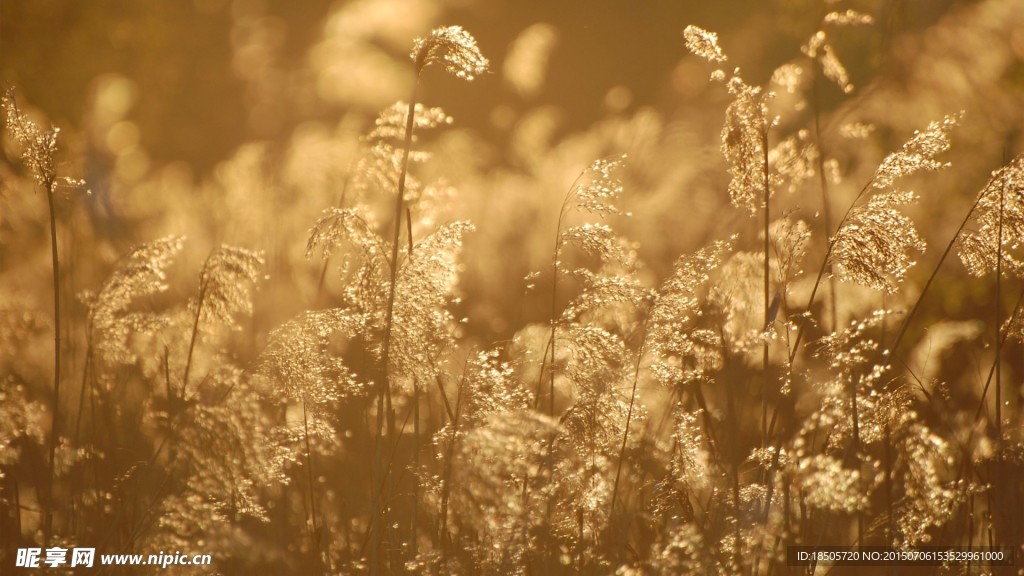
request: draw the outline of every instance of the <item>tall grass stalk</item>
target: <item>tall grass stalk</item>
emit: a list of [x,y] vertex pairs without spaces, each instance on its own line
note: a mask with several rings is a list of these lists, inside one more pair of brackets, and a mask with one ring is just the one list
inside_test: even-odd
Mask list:
[[[629,401],[621,445],[619,450],[618,459],[610,501],[609,520],[609,524],[612,528],[614,538],[614,515],[618,494],[622,469],[624,461],[630,426],[632,420],[637,394],[637,390],[640,374],[641,364],[644,354],[644,347],[646,343],[646,329],[645,335],[638,349]],[[671,411],[672,410],[666,410],[666,418]],[[671,406],[671,399],[669,403]]]
[[770,200],[771,196],[770,173],[768,150],[768,133],[769,123],[765,122],[762,135],[763,171],[763,233],[764,237],[763,246],[763,295],[764,317],[762,338],[763,358],[762,369],[763,373],[761,427],[763,445],[767,446],[770,441],[768,437],[768,399],[770,379],[769,374],[769,341],[768,336],[773,320],[771,316],[770,275]]
[[[52,529],[53,502],[55,497],[56,467],[56,452],[60,430],[61,343],[61,317],[60,294],[61,279],[57,233],[57,220],[54,194],[56,190],[56,175],[52,168],[41,175],[48,203],[53,293],[54,331],[54,364],[53,369],[54,379],[51,406],[52,418],[49,437],[49,477],[43,511],[44,524],[43,531],[43,546],[48,548]],[[57,132],[50,132],[55,141]]]
[[[825,150],[823,146],[823,141],[821,123],[821,113],[820,90],[822,71],[820,56],[815,58],[813,86],[813,100],[812,105],[813,111],[815,142],[817,150],[817,169],[822,200],[823,223],[826,230],[832,230],[832,220],[831,205],[828,195],[828,180],[825,171]],[[829,278],[829,294],[830,298],[829,307],[831,324],[829,329],[834,330],[838,329],[837,294],[836,279],[830,273]]]
[[917,314],[926,295],[936,279],[943,264],[956,245],[968,223],[975,212],[984,195],[980,195],[968,211],[960,225],[946,246],[942,255],[929,276],[910,310],[902,321],[893,341],[887,348],[880,351],[881,354],[890,354],[895,356],[899,346],[902,342],[911,322]]
[[572,200],[577,198],[578,186],[588,172],[582,171],[573,182],[563,198],[556,223],[551,263],[552,282],[550,304],[550,330],[539,371],[534,406],[536,410],[540,405],[542,390],[546,368],[548,377],[549,415],[555,416],[555,380],[556,376],[555,367],[556,362],[558,311],[558,290],[562,264],[561,260],[563,240],[562,233],[562,228]]
[[416,102],[420,75],[422,68],[421,60],[417,57],[416,76],[408,105],[403,143],[401,167],[398,180],[393,221],[393,231],[389,269],[390,279],[382,344],[382,379],[377,392],[377,425],[375,446],[372,505],[374,512],[374,518],[370,528],[373,534],[371,546],[371,572],[380,571],[379,549],[381,544],[384,519],[383,491],[385,486],[383,479],[382,461],[385,419],[387,423],[387,438],[394,438],[394,417],[392,405],[390,378],[390,360],[396,291],[399,266],[399,245],[405,202],[405,191],[410,152],[412,144]]
[[450,501],[454,454],[458,435],[462,404],[463,390],[466,382],[468,363],[468,359],[463,370],[463,374],[458,387],[454,412],[453,414],[442,389],[442,396],[445,400],[445,406],[448,411],[452,430],[443,465],[441,500],[439,527],[439,539],[442,544],[442,551],[446,554],[449,547],[449,539],[447,527],[449,499]]
[[307,478],[307,488],[309,492],[311,539],[312,539],[312,548],[316,557],[316,574],[323,574],[323,556],[320,544],[320,531],[317,525],[317,503],[315,487],[313,463],[309,438],[309,431],[307,409],[307,402],[303,399],[302,406],[304,455],[306,460]]
[[1003,233],[1004,211],[1005,183],[1001,183],[999,193],[999,208],[996,256],[996,268],[994,310],[995,320],[994,326],[996,347],[995,352],[996,377],[995,384],[995,412],[997,445],[1001,444],[1002,438],[1002,419],[1001,406],[1002,402],[1001,387],[1001,377],[1002,369],[1001,364],[1002,340],[1000,336],[1002,330],[1001,297],[1003,261]]
[[[387,438],[394,438],[395,428],[391,384],[392,375],[390,366],[395,303],[399,266],[398,255],[403,213],[407,216],[409,256],[413,250],[411,213],[405,202],[409,161],[412,145],[419,85],[423,70],[432,63],[442,62],[447,71],[467,81],[488,70],[489,63],[478,50],[475,39],[457,25],[434,29],[425,37],[416,40],[411,56],[414,63],[414,78],[406,115],[400,169],[397,181],[389,271],[389,284],[382,344],[382,379],[377,392],[377,428],[374,454],[374,490],[384,490],[382,463],[385,419],[387,420]],[[383,494],[375,491],[372,495],[374,514],[369,530],[373,533],[370,570],[375,572],[380,570],[379,549],[383,528]]]
[[7,90],[0,99],[9,132],[22,146],[22,158],[32,173],[35,185],[43,189],[46,196],[48,210],[54,326],[53,387],[49,405],[51,418],[48,439],[48,455],[47,474],[40,491],[41,522],[44,548],[48,546],[52,532],[53,501],[55,496],[56,472],[56,455],[61,429],[60,397],[62,374],[62,329],[61,288],[62,282],[58,243],[56,194],[59,183],[78,185],[82,183],[58,177],[56,167],[57,139],[60,131],[56,128],[41,130],[22,113],[18,107],[13,90]]
[[199,294],[197,300],[196,308],[189,344],[183,376],[180,394],[180,399],[184,400],[186,396],[188,382],[192,365],[194,351],[198,336],[200,320],[202,313],[208,286],[204,273],[203,278],[201,282]]

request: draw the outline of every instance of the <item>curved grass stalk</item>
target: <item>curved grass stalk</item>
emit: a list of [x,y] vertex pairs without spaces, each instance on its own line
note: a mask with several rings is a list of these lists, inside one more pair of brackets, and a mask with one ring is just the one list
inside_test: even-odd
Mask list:
[[[579,174],[570,187],[563,200],[560,209],[556,225],[556,231],[551,263],[552,277],[550,334],[539,371],[535,408],[539,406],[540,398],[540,391],[542,387],[546,366],[548,366],[549,380],[549,415],[553,417],[555,413],[555,372],[558,313],[558,284],[560,265],[560,257],[562,245],[561,230],[571,200],[574,196],[577,186],[587,172],[585,171]],[[550,364],[547,363],[550,356]]]

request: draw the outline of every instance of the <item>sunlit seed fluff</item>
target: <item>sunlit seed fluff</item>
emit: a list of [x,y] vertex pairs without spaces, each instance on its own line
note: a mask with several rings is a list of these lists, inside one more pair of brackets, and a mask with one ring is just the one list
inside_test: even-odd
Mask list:
[[568,339],[571,353],[567,371],[581,396],[597,396],[607,392],[618,376],[626,360],[626,351],[623,342],[615,335],[600,327],[572,324],[568,329]]
[[264,262],[262,253],[242,248],[224,245],[217,249],[206,261],[200,274],[200,297],[192,303],[192,307],[201,306],[202,320],[233,324],[233,316],[240,313],[251,314],[252,304],[250,294],[251,287],[261,279]]
[[916,413],[911,411],[900,414],[894,426],[897,431],[897,445],[903,454],[899,461],[905,464],[898,472],[901,477],[905,496],[896,505],[897,525],[903,545],[910,546],[928,543],[932,538],[929,528],[945,524],[957,508],[961,494],[956,488],[952,478],[953,471],[948,465],[955,450],[947,441],[934,433],[925,425],[919,421]]
[[959,115],[947,115],[940,121],[931,122],[924,131],[916,131],[909,141],[903,144],[900,150],[889,155],[882,162],[872,179],[872,186],[878,189],[888,188],[897,180],[920,171],[935,171],[948,167],[948,163],[937,160],[936,157],[950,148],[949,132],[958,124]]
[[688,25],[683,32],[687,49],[695,55],[705,59],[712,63],[721,63],[726,62],[727,58],[718,45],[718,41],[717,34],[708,31],[693,25]]
[[769,229],[769,234],[776,258],[773,266],[775,274],[783,285],[800,273],[800,266],[806,251],[811,234],[810,228],[805,221],[787,217],[772,222]]
[[763,298],[763,274],[764,252],[737,251],[730,255],[721,268],[718,278],[709,292],[708,300],[723,320],[722,331],[734,352],[749,351],[749,346],[753,345],[760,346],[759,339],[765,328],[764,323],[765,314]]
[[754,214],[763,205],[765,159],[764,148],[769,122],[768,118],[767,103],[769,97],[760,88],[747,85],[739,76],[733,76],[728,83],[728,88],[735,98],[726,111],[726,119],[721,133],[722,151],[728,163],[728,170],[731,178],[728,188],[732,204],[738,208],[745,208]]
[[845,468],[840,460],[832,456],[820,454],[801,461],[797,482],[803,492],[807,506],[818,509],[832,511],[853,512],[866,508],[868,496],[861,491],[860,473],[856,470]]
[[[363,138],[367,141],[372,142],[384,140],[400,141],[404,136],[407,121],[408,103],[403,101],[398,101],[379,113],[374,125],[374,129]],[[414,120],[414,134],[444,125],[448,125],[453,122],[453,118],[445,113],[441,107],[428,107],[418,103],[415,105]]]
[[136,300],[167,290],[166,270],[184,245],[184,238],[171,236],[156,240],[136,247],[119,261],[117,268],[90,303],[89,326],[96,348],[107,361],[129,363],[135,360],[128,346],[128,339],[134,335],[155,332],[158,327],[167,321],[166,317],[142,311],[133,311],[129,308]]
[[564,310],[562,316],[563,321],[579,320],[582,315],[589,312],[596,313],[601,310],[619,304],[640,307],[651,299],[650,291],[637,279],[632,275],[610,275],[595,273],[583,268],[572,271],[572,275],[580,281],[584,288],[580,295],[571,302]]
[[[398,101],[380,112],[370,133],[362,138],[364,144],[362,152],[351,172],[351,179],[346,185],[346,190],[350,190],[356,194],[348,194],[349,198],[378,193],[394,193],[398,185],[398,178],[402,171],[402,163],[407,158],[403,144],[408,110],[407,102]],[[428,107],[416,103],[412,139],[414,145],[421,135],[439,127],[450,125],[454,120],[439,107]],[[414,203],[427,193],[429,187],[407,171],[405,178],[405,197],[407,202]],[[431,158],[431,153],[414,147],[407,152],[410,165],[422,164]],[[371,217],[370,211],[363,210],[361,215],[365,220]]]
[[434,63],[441,62],[447,71],[460,78],[470,81],[489,70],[489,62],[481,53],[474,38],[459,26],[450,26],[433,29],[426,37],[417,38],[410,56],[417,66],[417,72]]
[[[478,425],[467,431],[456,447],[452,472],[450,511],[465,527],[483,536],[479,542],[468,546],[480,567],[490,573],[524,574],[530,553],[540,545],[534,528],[544,521],[552,490],[550,462],[557,460],[551,440],[560,429],[556,421],[533,410],[520,410],[492,412]],[[529,498],[524,498],[524,484],[528,487]]]
[[[247,379],[239,368],[223,365],[207,376],[207,388],[227,391],[218,402],[200,402],[184,412],[175,430],[175,448],[190,465],[191,474],[182,480],[193,493],[210,503],[229,520],[245,515],[264,522],[269,521],[266,510],[259,502],[260,496],[258,489],[274,483],[287,483],[287,478],[281,466],[290,459],[281,452],[286,449],[272,440],[272,427]],[[209,515],[192,518],[192,523],[210,521]]]
[[[649,562],[655,574],[693,574],[726,573],[725,567],[715,559],[716,555],[713,551],[716,547],[706,542],[703,528],[695,523],[689,522],[669,527],[653,547]],[[642,574],[650,573],[643,570]]]
[[732,249],[736,238],[725,241],[719,241],[692,254],[680,258],[673,268],[672,276],[659,288],[648,321],[648,339],[653,357],[652,371],[660,384],[669,388],[705,379],[711,371],[719,369],[722,363],[721,338],[718,332],[701,328],[698,322],[701,312],[703,293],[712,273]]
[[[528,392],[516,379],[516,366],[501,359],[498,350],[488,350],[479,353],[468,362],[464,379],[460,384],[462,390],[458,392],[460,405],[460,427],[471,428],[483,424],[490,415],[505,412],[513,412],[529,404],[530,396]],[[442,440],[450,437],[450,426],[437,433]]]
[[355,397],[364,393],[368,387],[356,379],[340,357],[331,352],[332,338],[342,337],[347,341],[357,338],[367,329],[367,318],[357,311],[345,309],[330,309],[319,311],[309,311],[273,330],[268,338],[267,346],[255,362],[255,372],[268,378],[274,383],[273,394],[280,401],[305,402],[313,405],[326,404],[344,398]]
[[676,479],[683,482],[691,489],[704,489],[708,487],[712,479],[709,471],[713,469],[710,463],[711,456],[705,448],[705,435],[699,422],[700,410],[689,413],[677,410],[676,425],[672,435],[677,444],[678,448],[673,451],[672,470]]
[[1020,342],[1024,342],[1024,310],[1019,308],[1003,323],[1002,331],[1007,337]]
[[773,188],[784,189],[791,193],[796,191],[802,183],[816,175],[817,167],[818,151],[807,130],[800,130],[795,134],[783,140],[770,149],[768,159],[771,170],[770,182]]
[[594,161],[581,177],[580,182],[573,188],[572,193],[580,209],[596,214],[620,214],[619,210],[613,203],[621,194],[623,190],[623,185],[618,175],[625,163],[626,155],[601,159]]
[[347,242],[366,248],[372,248],[378,239],[371,227],[364,219],[362,215],[363,211],[355,209],[328,208],[324,210],[320,218],[310,231],[305,256],[309,260],[319,249],[323,259],[327,259],[340,245]]
[[569,227],[560,233],[559,238],[560,245],[574,245],[591,255],[598,257],[603,261],[608,261],[614,257],[618,247],[615,233],[609,225],[588,223],[582,225]]
[[[455,319],[448,308],[456,298],[456,287],[458,279],[458,256],[461,250],[463,237],[474,229],[471,223],[460,221],[441,226],[415,245],[412,255],[400,269],[398,274],[390,359],[390,372],[418,382],[431,382],[436,380],[439,360],[455,348]],[[373,303],[369,303],[368,312],[377,312]]]
[[958,239],[958,253],[963,264],[972,275],[979,276],[995,273],[1001,251],[1002,261],[1002,272],[1007,275],[1024,276],[1024,258],[1020,250],[1021,240],[1024,236],[1024,155],[1020,155],[995,172],[979,194],[973,217],[975,223]]
[[51,193],[56,192],[59,188],[80,189],[85,186],[85,181],[57,175],[56,158],[58,147],[57,143],[60,129],[52,126],[49,130],[42,130],[18,109],[15,99],[13,89],[8,89],[0,98],[0,108],[2,108],[7,130],[22,148],[21,153],[22,160],[29,169],[36,184]]
[[852,320],[845,328],[836,331],[823,338],[820,343],[820,355],[827,359],[830,366],[840,372],[849,371],[872,360],[871,353],[877,349],[877,343],[864,335],[875,329],[894,312],[887,310],[876,310],[866,317]]
[[387,246],[374,230],[372,224],[365,219],[370,211],[360,208],[328,208],[310,231],[305,258],[310,258],[319,251],[325,260],[337,251],[344,255],[342,268],[350,280],[345,290],[345,304],[363,311],[376,309],[376,304],[382,301],[388,289],[387,280],[381,277],[387,267]]
[[16,104],[13,90],[8,90],[0,99],[0,105],[3,109],[7,129],[14,137],[22,147],[22,159],[31,171],[36,182],[43,187],[53,188],[56,183],[55,162],[54,158],[57,150],[58,129],[41,130],[20,111]]
[[876,195],[866,204],[853,209],[836,235],[830,260],[835,266],[836,275],[842,280],[854,282],[887,293],[895,293],[907,270],[916,263],[909,254],[910,250],[923,251],[926,245],[909,218],[900,211],[900,207],[916,200],[913,192],[895,192]]

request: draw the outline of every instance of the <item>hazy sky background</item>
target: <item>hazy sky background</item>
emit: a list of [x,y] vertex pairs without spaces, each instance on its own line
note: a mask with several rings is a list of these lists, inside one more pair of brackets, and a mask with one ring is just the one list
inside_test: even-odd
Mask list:
[[[667,113],[684,106],[705,83],[703,76],[685,68],[687,57],[680,32],[690,22],[718,31],[733,60],[755,84],[763,82],[774,66],[798,55],[800,45],[816,28],[823,4],[808,0],[734,1],[720,3],[674,0],[527,1],[491,0],[330,2],[269,0],[201,0],[174,2],[155,0],[42,0],[29,2],[6,0],[0,3],[0,83],[17,88],[22,98],[48,113],[58,125],[75,128],[86,123],[98,78],[112,74],[132,80],[134,92],[128,117],[137,125],[142,145],[156,163],[183,159],[201,174],[226,157],[244,140],[285,137],[297,124],[307,120],[331,121],[341,117],[353,104],[316,98],[311,61],[333,15],[352,13],[369,27],[394,28],[391,33],[371,34],[352,42],[366,42],[400,64],[414,36],[435,25],[460,24],[472,32],[497,71],[466,90],[440,73],[425,86],[424,101],[458,110],[459,125],[473,127],[490,139],[505,107],[552,104],[558,108],[564,131],[587,126],[610,111],[628,111],[647,104]],[[543,89],[526,103],[518,100],[501,78],[501,67],[509,46],[523,30],[537,23],[549,23],[557,35]],[[899,32],[926,27],[956,3],[945,1],[868,2],[865,7],[880,23],[861,33],[874,37],[871,43],[857,37],[858,52],[841,55],[855,79],[871,72],[873,54],[862,51],[865,44],[883,45]],[[259,75],[239,68],[240,45],[254,43],[264,46]],[[245,32],[253,21],[261,23],[255,39]],[[254,116],[254,91],[263,104]]]

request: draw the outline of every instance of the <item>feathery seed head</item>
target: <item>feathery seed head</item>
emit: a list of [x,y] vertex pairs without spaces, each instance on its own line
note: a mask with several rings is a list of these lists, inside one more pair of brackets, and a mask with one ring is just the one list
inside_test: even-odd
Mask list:
[[738,208],[746,208],[753,214],[760,208],[763,201],[764,146],[769,125],[767,103],[771,95],[763,92],[760,88],[747,85],[737,74],[729,80],[728,88],[735,98],[726,111],[726,120],[721,133],[723,154],[728,162],[730,177],[729,192],[732,203]]
[[895,293],[907,270],[916,263],[908,254],[911,249],[921,251],[925,250],[925,244],[909,217],[900,212],[899,207],[916,201],[916,196],[911,192],[893,192],[876,195],[866,204],[852,210],[842,228],[837,232],[830,260],[836,267],[836,274],[842,281],[850,281],[890,294]]
[[996,171],[980,193],[974,213],[975,226],[963,234],[958,241],[958,251],[961,261],[971,274],[979,277],[996,271],[1000,252],[1002,256],[1002,269],[1005,274],[1024,276],[1024,259],[1020,252],[1020,239],[1024,237],[1024,154],[1013,159],[1010,163]]
[[[407,121],[408,103],[403,101],[397,101],[379,113],[374,125],[374,129],[364,137],[364,141],[373,142],[392,140],[400,142],[404,135]],[[414,120],[414,133],[444,125],[449,125],[453,122],[453,118],[445,113],[441,107],[428,107],[418,103],[415,105]]]
[[3,109],[8,130],[22,147],[22,158],[32,173],[37,183],[41,186],[52,189],[55,185],[56,174],[54,157],[57,150],[57,139],[60,129],[41,130],[18,109],[14,96],[13,90],[8,90],[0,100]]
[[949,133],[958,123],[961,114],[947,115],[940,121],[932,121],[924,131],[915,131],[914,135],[896,152],[889,154],[883,161],[877,170],[872,180],[873,187],[880,189],[888,188],[897,180],[922,170],[935,171],[948,167],[950,163],[938,161],[936,157],[950,148]]
[[712,63],[723,63],[727,61],[727,58],[718,45],[718,35],[693,25],[688,25],[683,32],[687,49],[695,55],[705,59]]
[[773,247],[776,273],[781,284],[785,284],[801,272],[799,268],[807,249],[809,239],[811,235],[810,228],[804,220],[795,220],[787,217],[772,222],[769,229],[769,236]]
[[61,129],[53,127],[48,130],[42,130],[17,108],[13,89],[9,89],[0,98],[0,107],[3,111],[7,129],[22,148],[22,159],[29,169],[36,183],[51,194],[62,186],[73,189],[84,187],[85,181],[58,176],[56,170],[57,139]]
[[89,322],[98,351],[110,362],[132,363],[136,358],[127,345],[132,334],[153,333],[167,321],[166,317],[151,313],[130,311],[131,304],[140,298],[165,291],[168,287],[166,283],[166,270],[184,245],[184,238],[170,236],[138,246],[122,259],[118,267],[90,303]]
[[709,373],[722,367],[720,333],[699,327],[703,291],[710,278],[710,274],[719,267],[726,255],[732,250],[736,236],[727,241],[719,241],[692,254],[680,258],[674,266],[672,275],[659,289],[649,317],[649,339],[654,359],[651,369],[660,384],[669,388],[705,379]]
[[348,341],[355,339],[367,330],[367,317],[357,311],[341,308],[318,311],[309,311],[273,330],[269,336],[267,346],[255,362],[255,372],[273,380],[275,395],[292,402],[305,402],[315,407],[329,404],[340,399],[360,396],[370,388],[357,379],[345,365],[341,357],[333,353],[331,348],[332,338],[339,336]]
[[446,70],[458,77],[470,81],[489,70],[489,62],[481,53],[474,38],[459,26],[449,26],[434,29],[425,37],[418,38],[411,53],[411,58],[416,64],[417,73],[435,62],[443,62]]
[[264,261],[261,253],[238,247],[224,245],[217,249],[206,261],[200,274],[200,300],[193,305],[201,305],[203,318],[207,320],[231,324],[235,314],[242,313],[249,314],[253,311],[249,287],[260,279]]
[[620,212],[612,203],[620,196],[623,190],[623,185],[617,174],[624,165],[626,156],[622,155],[616,157],[600,159],[593,162],[583,175],[582,181],[575,186],[572,192],[580,209],[596,214],[619,214]]
[[816,175],[816,166],[819,153],[806,130],[800,130],[794,135],[785,139],[769,150],[768,161],[771,169],[770,182],[773,189],[785,187],[789,193],[795,192],[801,184]]
[[899,472],[903,480],[905,495],[897,509],[897,526],[904,547],[927,543],[932,539],[929,528],[942,525],[949,520],[960,503],[964,494],[950,478],[949,464],[956,450],[944,439],[930,430],[920,419],[914,411],[905,411],[893,416],[897,433],[897,448],[902,454],[900,461],[904,463]]

